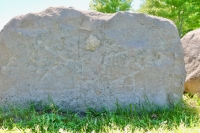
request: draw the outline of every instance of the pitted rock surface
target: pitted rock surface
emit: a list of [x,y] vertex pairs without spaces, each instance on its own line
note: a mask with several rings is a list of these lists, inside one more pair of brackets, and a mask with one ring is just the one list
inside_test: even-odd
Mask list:
[[103,107],[114,109],[117,101],[122,106],[133,104],[144,103],[147,99],[159,105],[163,106],[175,103],[182,99],[183,87],[185,79],[185,72],[182,47],[178,33],[176,28],[172,21],[162,18],[145,15],[140,13],[120,12],[113,14],[105,14],[88,11],[81,11],[71,8],[57,7],[59,8],[49,8],[39,13],[32,13],[13,18],[4,28],[0,33],[0,104],[20,103],[24,105],[28,101],[39,101],[50,96],[58,106],[75,110],[84,110],[88,107],[99,109]]
[[185,91],[188,92],[195,94],[196,92],[200,97],[200,29],[199,29],[192,31],[186,34],[181,40],[183,47],[185,55],[184,56],[186,71],[187,72],[185,84]]

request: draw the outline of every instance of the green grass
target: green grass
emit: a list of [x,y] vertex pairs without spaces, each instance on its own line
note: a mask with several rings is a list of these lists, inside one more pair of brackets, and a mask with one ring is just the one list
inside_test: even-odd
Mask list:
[[90,109],[83,113],[75,113],[68,111],[59,110],[54,104],[50,104],[42,107],[39,111],[34,104],[30,104],[30,107],[26,109],[22,109],[14,108],[10,107],[9,109],[0,109],[0,132],[26,132],[24,133],[33,132],[41,133],[50,132],[58,132],[62,133],[73,132],[103,132],[107,133],[124,132],[163,132],[184,132],[186,133],[193,132],[191,133],[200,132],[200,99],[196,96],[190,96],[186,94],[184,96],[184,100],[183,104],[166,109],[160,109],[148,111],[142,108],[136,108],[132,106],[125,108],[120,108],[117,104],[117,109],[114,111],[109,111],[105,109],[101,111],[97,111]]

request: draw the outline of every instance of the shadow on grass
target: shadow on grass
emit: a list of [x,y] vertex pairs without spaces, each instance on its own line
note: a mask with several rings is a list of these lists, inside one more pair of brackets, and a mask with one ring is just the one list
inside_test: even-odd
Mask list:
[[188,95],[184,95],[184,102],[179,105],[174,106],[170,108],[160,108],[148,109],[152,107],[146,105],[140,107],[133,105],[123,108],[116,104],[116,110],[112,111],[108,111],[106,108],[100,111],[97,111],[89,107],[86,112],[81,112],[75,113],[71,111],[67,111],[61,110],[52,102],[48,104],[43,104],[42,102],[36,103],[31,103],[28,109],[22,109],[10,107],[9,109],[0,109],[0,126],[6,128],[10,130],[16,127],[21,130],[30,129],[34,132],[57,132],[61,129],[66,130],[72,132],[90,132],[94,131],[99,132],[108,132],[107,128],[118,128],[124,130],[128,125],[131,131],[133,131],[136,129],[141,129],[144,131],[155,129],[162,128],[169,130],[179,127],[182,123],[186,127],[190,128],[200,125],[200,119],[199,112],[200,102],[199,98],[195,96],[191,97]]

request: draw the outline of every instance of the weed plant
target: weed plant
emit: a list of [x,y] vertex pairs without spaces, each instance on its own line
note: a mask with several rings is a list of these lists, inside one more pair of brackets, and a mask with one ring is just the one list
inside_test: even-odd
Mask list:
[[125,108],[123,108],[116,104],[116,110],[110,111],[106,109],[99,111],[90,108],[85,112],[76,112],[61,110],[54,104],[50,103],[46,105],[42,105],[40,109],[36,108],[40,105],[32,104],[27,108],[23,109],[14,107],[10,107],[7,109],[0,109],[0,132],[21,132],[27,133],[31,132],[42,133],[54,133],[61,132],[59,133],[77,132],[77,133],[81,132],[85,133],[92,132],[92,133],[99,132],[111,133],[120,132],[127,132],[125,133],[134,132],[184,132],[186,133],[193,132],[191,133],[200,132],[200,99],[195,95],[193,96],[186,94],[184,96],[184,101],[182,104],[174,106],[170,108],[158,108],[155,110],[147,110],[149,109],[133,106],[131,105]]

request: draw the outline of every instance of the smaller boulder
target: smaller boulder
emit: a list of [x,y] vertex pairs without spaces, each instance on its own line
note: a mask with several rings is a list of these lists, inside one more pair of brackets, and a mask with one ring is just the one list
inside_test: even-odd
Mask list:
[[186,34],[181,40],[183,47],[185,56],[184,54],[184,56],[185,66],[187,74],[185,82],[185,92],[189,92],[194,94],[198,94],[200,97],[200,29],[198,29],[193,31],[192,31]]

